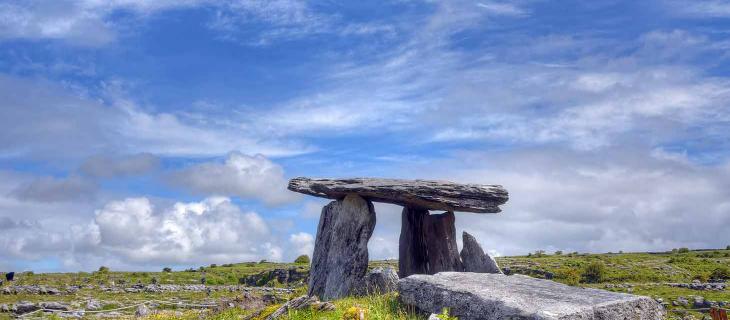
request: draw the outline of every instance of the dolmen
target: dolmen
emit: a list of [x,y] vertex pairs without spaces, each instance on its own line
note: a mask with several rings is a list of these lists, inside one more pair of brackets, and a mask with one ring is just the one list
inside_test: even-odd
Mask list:
[[[367,244],[374,229],[376,217],[372,202],[384,202],[403,206],[401,231],[399,242],[399,276],[403,278],[415,274],[434,274],[445,271],[499,272],[493,260],[483,253],[475,239],[467,234],[463,235],[465,248],[460,256],[457,246],[454,211],[477,213],[501,213],[499,206],[507,202],[509,193],[500,185],[461,184],[443,181],[361,178],[343,179],[316,179],[300,177],[289,180],[288,190],[334,200],[323,208],[319,221],[310,274],[308,294],[317,296],[324,300],[335,299],[361,291],[368,264]],[[431,214],[429,210],[445,211],[440,214]]]

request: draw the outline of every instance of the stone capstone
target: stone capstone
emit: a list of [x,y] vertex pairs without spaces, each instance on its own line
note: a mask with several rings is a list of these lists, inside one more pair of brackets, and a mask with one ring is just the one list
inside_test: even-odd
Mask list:
[[453,212],[446,212],[442,214],[431,214],[425,209],[406,206],[402,212],[402,223],[399,241],[399,277],[406,277],[412,274],[433,274],[443,271],[462,271],[463,267],[460,259],[455,236],[455,217]]
[[481,213],[496,213],[501,211],[499,207],[508,200],[508,193],[502,186],[496,185],[462,184],[443,181],[364,178],[340,179],[316,179],[299,177],[290,180],[288,187],[289,190],[314,196],[332,199],[342,199],[348,194],[356,194],[370,201],[389,203],[431,210],[458,211]]
[[462,235],[463,241],[463,247],[460,255],[462,263],[463,263],[464,271],[468,272],[483,273],[502,273],[495,260],[483,251],[476,239],[470,234],[464,231]]
[[324,207],[320,217],[311,267],[308,294],[310,296],[317,296],[324,300],[328,300],[343,297],[355,292],[362,283],[367,271],[368,261],[368,253],[367,244],[375,225],[376,217],[372,203],[355,194],[349,194],[341,200],[334,201]]
[[573,287],[547,280],[533,278],[521,275],[508,276],[500,274],[457,272],[444,272],[434,275],[415,275],[399,280],[399,295],[402,302],[428,313],[439,313],[445,308],[449,308],[450,314],[462,320],[487,319],[570,319],[621,320],[625,319],[644,320],[658,320],[663,318],[663,309],[651,298],[596,289]]

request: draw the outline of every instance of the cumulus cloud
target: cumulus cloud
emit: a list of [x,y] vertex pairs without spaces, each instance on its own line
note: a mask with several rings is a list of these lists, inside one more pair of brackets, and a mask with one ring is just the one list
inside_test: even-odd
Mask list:
[[311,257],[314,249],[314,235],[304,232],[298,232],[300,233],[291,234],[289,238],[289,244],[294,248],[294,252],[299,255],[303,255],[305,254]]
[[11,191],[11,195],[20,200],[27,201],[52,202],[69,201],[92,198],[97,190],[97,185],[93,182],[78,176],[73,176],[62,178],[58,178],[47,176],[38,178],[26,183],[22,184]]
[[117,156],[101,155],[94,156],[86,160],[80,167],[80,171],[89,176],[101,178],[107,178],[128,176],[142,174],[157,169],[159,165],[159,158],[151,154],[145,153],[142,154]]
[[269,205],[275,205],[287,203],[299,199],[296,194],[285,189],[289,182],[285,179],[283,168],[262,155],[249,156],[238,152],[230,153],[224,163],[212,162],[199,164],[183,169],[172,174],[169,180],[173,185],[184,188],[199,194],[211,194],[258,199]]
[[266,240],[271,236],[268,224],[255,212],[243,212],[227,198],[211,197],[200,202],[176,203],[168,208],[157,211],[148,198],[129,198],[122,201],[111,202],[96,212],[96,216],[89,230],[96,240],[96,245],[107,252],[119,255],[128,261],[148,263],[152,262],[182,264],[214,262],[249,261],[264,257],[275,261],[280,258],[279,248]]

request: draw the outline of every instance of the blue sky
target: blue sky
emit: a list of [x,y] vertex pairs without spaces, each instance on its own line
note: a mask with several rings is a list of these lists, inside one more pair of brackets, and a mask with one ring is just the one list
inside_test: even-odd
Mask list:
[[[287,192],[286,181],[293,176],[338,177],[365,176],[435,179],[505,185],[512,197],[500,215],[457,213],[457,229],[469,231],[494,255],[522,254],[539,249],[588,252],[664,250],[682,246],[702,248],[730,245],[730,142],[730,2],[715,0],[677,1],[387,1],[377,2],[190,0],[183,1],[83,0],[75,1],[0,1],[0,270],[92,270],[103,264],[119,269],[141,270],[265,259],[283,261],[311,252],[320,208],[326,201]],[[377,204],[378,223],[369,247],[371,258],[396,258],[400,219],[398,206]]]

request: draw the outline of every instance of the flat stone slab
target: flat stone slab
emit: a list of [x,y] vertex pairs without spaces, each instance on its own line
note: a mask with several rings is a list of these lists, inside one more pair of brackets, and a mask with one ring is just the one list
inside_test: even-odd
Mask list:
[[637,320],[662,319],[664,313],[662,307],[652,299],[647,297],[611,292],[603,290],[572,287],[548,280],[538,279],[522,275],[509,276],[498,274],[459,272],[443,272],[435,275],[413,275],[398,281],[400,299],[406,304],[411,305],[425,312],[440,313],[443,308],[449,308],[451,314],[462,320],[483,319],[542,319],[621,320],[628,319]]
[[502,186],[496,185],[462,184],[444,181],[364,178],[340,179],[316,179],[299,177],[290,180],[288,187],[289,190],[309,195],[332,199],[341,199],[351,192],[371,201],[382,202],[415,207],[431,210],[458,211],[480,213],[494,213],[501,212],[500,206],[508,201],[508,193]]

